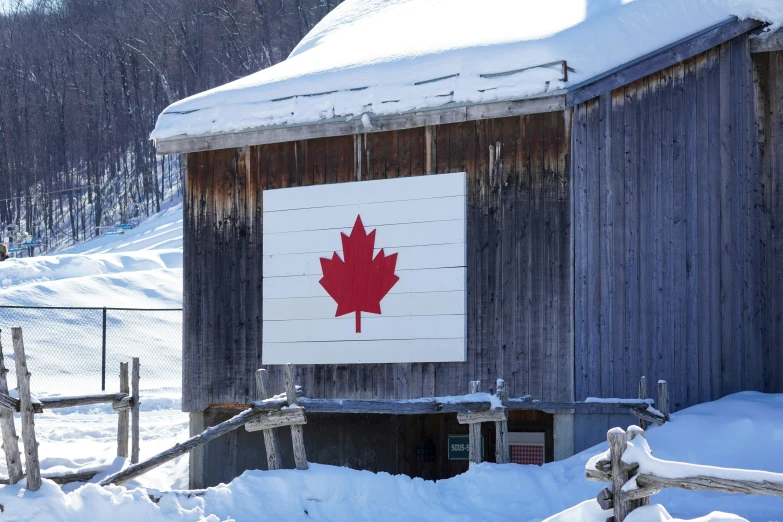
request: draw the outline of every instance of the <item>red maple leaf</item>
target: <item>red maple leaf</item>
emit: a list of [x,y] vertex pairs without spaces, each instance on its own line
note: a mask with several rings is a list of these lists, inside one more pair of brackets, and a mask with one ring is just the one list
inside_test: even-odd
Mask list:
[[356,333],[361,333],[361,312],[381,314],[380,302],[400,278],[394,274],[396,265],[397,253],[386,256],[382,248],[373,260],[375,229],[367,235],[361,220],[358,215],[350,236],[341,233],[344,256],[344,261],[335,251],[331,259],[320,258],[323,276],[319,282],[326,291],[337,303],[335,318],[355,311],[356,315]]

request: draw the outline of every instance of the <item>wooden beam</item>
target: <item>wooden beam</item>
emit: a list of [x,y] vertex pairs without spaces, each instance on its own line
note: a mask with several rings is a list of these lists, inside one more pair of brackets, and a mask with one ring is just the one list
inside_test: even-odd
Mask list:
[[44,409],[52,409],[72,407],[115,402],[120,401],[128,395],[124,393],[106,393],[104,394],[98,394],[79,396],[68,396],[43,398],[39,399]]
[[322,399],[302,398],[297,401],[309,413],[340,413],[373,414],[412,415],[447,413],[466,413],[470,411],[479,411],[488,410],[492,407],[489,400],[484,401],[480,400],[459,402],[441,402],[436,399],[418,399],[406,401],[361,399]]
[[[301,470],[307,470],[309,466],[307,462],[303,433],[303,429],[301,423],[296,425],[291,425],[291,433],[294,457],[295,461],[296,469]],[[297,408],[297,396],[294,378],[294,365],[289,363],[285,367],[285,389],[286,397],[289,407]]]
[[38,491],[41,486],[41,478],[38,454],[38,444],[36,440],[34,428],[34,412],[30,388],[30,373],[27,367],[23,340],[22,329],[15,326],[12,330],[12,338],[14,351],[17,381],[21,411],[22,436],[25,454],[25,467],[27,487],[28,491]]
[[564,91],[555,91],[520,100],[471,105],[447,105],[439,108],[400,114],[377,116],[369,114],[373,129],[367,129],[363,124],[360,115],[347,120],[343,118],[335,118],[305,125],[283,125],[263,127],[245,132],[196,137],[176,138],[156,141],[155,145],[157,154],[172,154],[234,148],[309,139],[380,132],[476,120],[481,119],[559,111],[564,109],[566,100]]
[[[281,455],[279,445],[279,437],[276,429],[268,429],[263,431],[268,468],[270,470],[274,470],[281,469],[282,465]],[[267,399],[272,396],[267,369],[259,369],[256,373],[257,399],[261,400]]]
[[714,491],[733,494],[753,494],[783,497],[783,481],[778,482],[768,481],[750,481],[708,476],[696,476],[676,478],[667,478],[645,473],[641,473],[636,476],[636,482],[641,488],[648,489],[678,488],[694,491]]
[[481,411],[461,413],[457,414],[457,420],[459,424],[473,424],[487,422],[503,422],[507,421],[507,410],[504,408],[498,408],[496,409],[492,409]]
[[249,422],[245,425],[245,429],[250,432],[255,431],[267,431],[286,426],[303,425],[307,423],[303,408],[298,408],[294,409],[285,409],[278,411],[270,412],[260,416],[254,420]]
[[111,484],[120,485],[184,454],[197,447],[239,428],[259,415],[260,411],[251,408],[244,411],[224,422],[212,427],[180,444],[174,446],[138,464],[134,464],[103,479],[98,485],[105,486]]
[[[23,478],[23,473],[17,435],[16,432],[13,413],[7,409],[3,408],[0,411],[0,427],[2,431],[3,450],[6,458],[7,468],[9,476],[10,484],[15,484]],[[8,396],[7,375],[8,371],[4,363],[4,358],[2,350],[2,343],[0,340],[0,395]]]
[[749,32],[762,25],[761,21],[750,19],[738,21],[735,16],[726,21],[629,62],[600,75],[570,87],[567,94],[566,107],[571,107],[623,86],[692,57],[738,36]]
[[[496,421],[495,425],[496,439],[496,450],[495,455],[496,463],[501,464],[510,463],[510,452],[508,436],[508,429],[507,414],[504,410],[504,417],[501,421]],[[497,379],[496,393],[500,399],[501,403],[504,407],[508,405],[508,387],[503,379]]]
[[[482,458],[481,429],[481,423],[473,423],[469,425],[469,462],[478,464],[482,462]],[[474,394],[480,391],[480,380],[476,380],[469,383],[469,393]]]
[[138,357],[133,357],[132,362],[131,389],[132,393],[132,400],[131,417],[132,421],[131,444],[131,462],[135,464],[139,462],[139,456],[140,430],[139,426],[140,408],[139,389],[140,383],[140,362]]
[[[127,409],[118,413],[117,457],[128,457],[129,424],[130,420],[129,413]],[[126,395],[130,392],[128,365],[127,361],[120,364],[120,392]]]
[[751,53],[772,52],[783,51],[783,29],[779,29],[771,34],[766,34],[763,36],[756,36],[750,39],[750,49]]
[[[93,479],[98,474],[98,470],[92,470],[90,471],[85,471],[68,473],[43,475],[42,478],[52,481],[59,485],[63,485],[75,482],[87,482]],[[0,485],[7,485],[11,484],[8,478],[0,478]]]

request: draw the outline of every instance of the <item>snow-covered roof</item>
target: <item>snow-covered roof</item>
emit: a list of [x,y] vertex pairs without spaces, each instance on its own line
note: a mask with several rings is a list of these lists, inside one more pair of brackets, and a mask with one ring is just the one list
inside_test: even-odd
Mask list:
[[[783,0],[347,0],[325,17],[302,41],[285,61],[246,77],[174,103],[160,115],[151,138],[161,140],[242,132],[267,126],[313,123],[328,119],[404,113],[450,104],[473,104],[546,95],[557,92],[731,18],[754,18],[772,23],[771,30],[783,23]],[[563,81],[562,60],[571,68],[567,82]]]

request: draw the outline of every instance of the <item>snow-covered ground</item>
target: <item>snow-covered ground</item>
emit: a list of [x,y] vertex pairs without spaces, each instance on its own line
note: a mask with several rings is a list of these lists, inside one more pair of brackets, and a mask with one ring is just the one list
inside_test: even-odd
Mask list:
[[[151,501],[147,493],[187,488],[187,456],[183,456],[121,487],[100,488],[97,484],[58,486],[46,481],[40,492],[26,492],[24,483],[0,488],[3,521],[211,521],[310,520],[333,521],[360,520],[453,521],[508,520],[539,521],[560,513],[555,520],[604,520],[610,514],[601,512],[592,499],[605,484],[586,481],[583,468],[590,457],[607,449],[604,443],[564,461],[538,466],[482,464],[457,477],[435,482],[314,464],[308,471],[283,470],[272,472],[250,471],[226,485],[208,489],[205,494],[192,498],[172,493],[164,494],[158,503]],[[172,205],[125,235],[99,238],[59,254],[0,263],[0,304],[160,307],[181,305],[181,205]],[[746,392],[675,413],[671,423],[647,431],[648,441],[657,458],[699,464],[783,472],[783,396]],[[107,405],[49,411],[36,417],[36,431],[43,474],[97,468],[101,470],[94,482],[128,463],[116,457],[117,416]],[[783,520],[783,498],[667,490],[653,497],[654,506],[635,512],[628,522],[670,520],[668,513],[686,520],[716,511],[734,513],[753,521]],[[141,458],[145,458],[188,438],[188,417],[180,411],[177,390],[162,391],[150,388],[151,375],[166,368],[151,368],[142,361]],[[72,356],[58,352],[57,338],[82,335],[69,315],[61,315],[46,339],[25,335],[28,351],[44,345],[48,363],[66,369]],[[174,346],[166,364],[178,364],[179,346]],[[30,361],[33,384],[41,374],[33,357]],[[742,520],[735,517],[716,514],[700,520]],[[115,328],[129,330],[129,341],[138,331],[120,322]],[[0,475],[7,475],[5,459],[0,456]],[[36,390],[40,395],[73,390]]]
[[[139,484],[162,490],[184,487],[185,456],[169,467],[146,475],[124,487],[69,486],[64,493],[50,481],[37,493],[26,492],[22,484],[0,488],[3,520],[44,522],[96,520],[127,521],[246,521],[311,520],[344,522],[348,520],[385,521],[486,521],[506,520],[539,521],[594,497],[604,484],[585,481],[583,468],[590,457],[607,449],[604,443],[569,459],[540,467],[534,466],[482,464],[457,477],[435,482],[314,464],[309,470],[250,471],[228,484],[209,489],[202,496],[191,498],[169,492],[156,505]],[[746,392],[675,413],[670,424],[649,429],[646,437],[657,458],[720,466],[783,472],[783,396]],[[96,465],[100,457],[114,469],[123,463],[113,462],[113,431],[117,417],[110,415],[46,414],[36,419],[44,468]],[[752,521],[783,520],[783,498],[667,490],[652,497],[655,505],[634,515],[630,522],[669,520],[667,512],[683,519],[702,518],[714,511],[733,513]],[[142,457],[186,437],[185,421],[164,410],[142,414]],[[558,516],[557,521],[604,520],[610,513],[596,513],[592,500]],[[716,514],[700,521],[738,520],[742,519]],[[72,424],[64,422],[70,415],[77,415]]]

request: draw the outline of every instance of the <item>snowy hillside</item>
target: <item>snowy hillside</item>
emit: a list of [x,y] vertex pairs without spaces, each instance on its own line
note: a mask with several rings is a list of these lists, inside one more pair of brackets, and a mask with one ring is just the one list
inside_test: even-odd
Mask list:
[[10,259],[0,264],[0,305],[119,307],[160,308],[181,306],[182,228],[182,204],[176,203],[145,220],[136,228],[121,235],[101,236],[56,254],[29,258]]
[[[192,498],[166,493],[157,505],[150,501],[147,490],[135,488],[140,483],[162,490],[169,489],[163,482],[171,478],[171,489],[184,486],[183,479],[173,480],[178,468],[144,477],[126,487],[101,487],[91,484],[65,494],[51,482],[46,482],[39,493],[26,492],[22,484],[0,488],[0,502],[4,507],[3,520],[44,522],[93,520],[130,521],[245,521],[312,520],[345,522],[349,520],[384,521],[463,521],[506,520],[539,521],[593,497],[605,485],[584,480],[584,465],[590,457],[606,449],[604,443],[564,461],[538,466],[480,464],[461,476],[436,482],[315,464],[307,471],[248,471],[229,484],[207,489],[205,494]],[[783,473],[783,396],[745,392],[675,413],[670,424],[648,430],[648,441],[659,458],[722,466],[741,466]],[[665,508],[653,506],[628,521],[668,520],[666,512],[686,519],[702,517],[714,511],[736,513],[754,522],[783,519],[783,498],[667,490],[651,499]],[[86,453],[102,454],[109,463],[114,449],[99,434],[108,427],[96,416],[85,416],[83,429],[61,430],[45,421],[36,424],[47,434],[41,445],[44,466],[76,467],[87,464]],[[165,429],[145,429],[142,433],[142,457],[150,451],[184,439],[186,431],[173,424]],[[579,520],[585,511],[576,510],[558,520]],[[716,515],[699,520],[709,521],[742,519]]]

